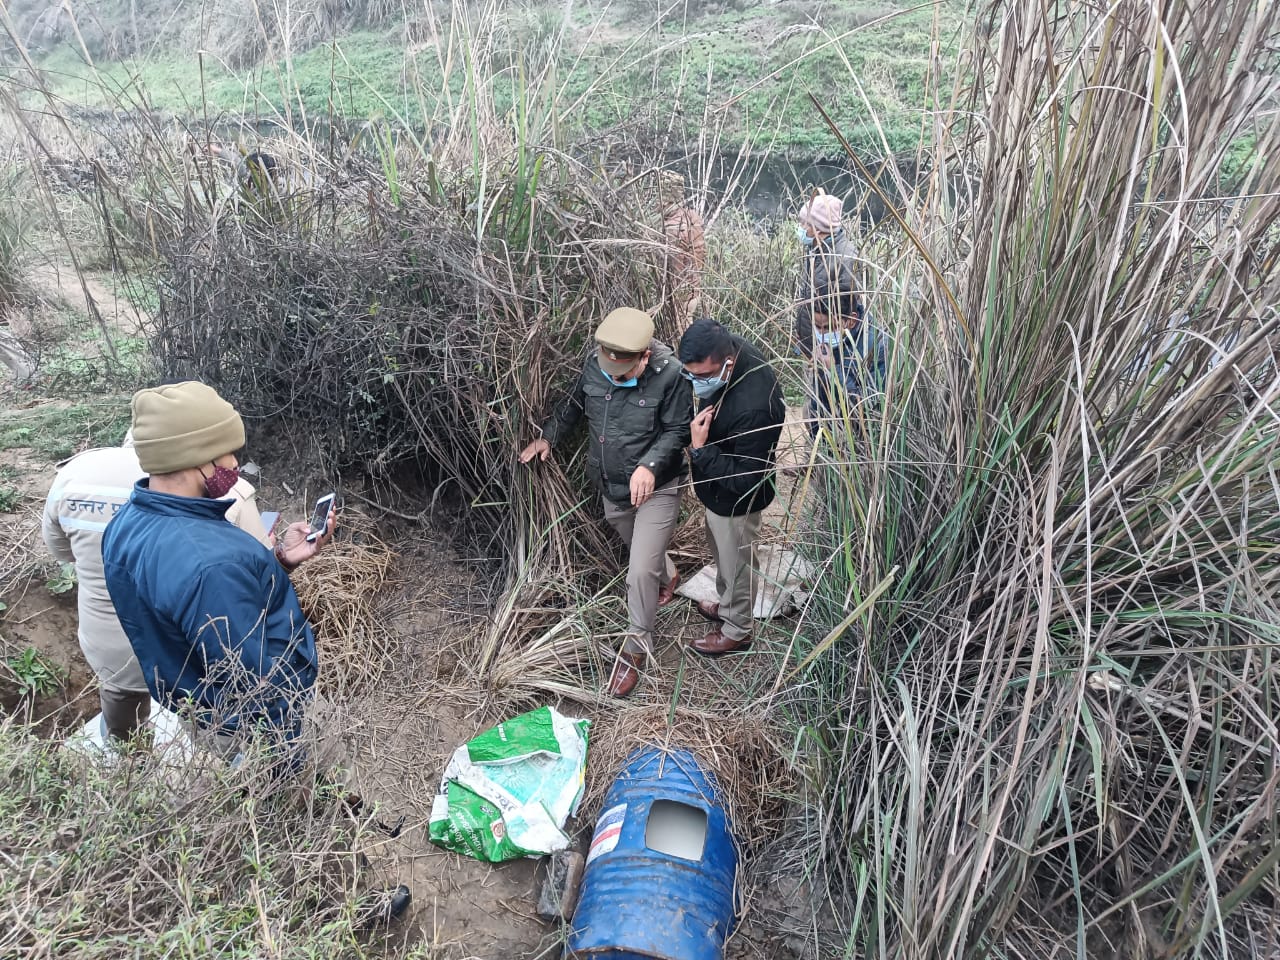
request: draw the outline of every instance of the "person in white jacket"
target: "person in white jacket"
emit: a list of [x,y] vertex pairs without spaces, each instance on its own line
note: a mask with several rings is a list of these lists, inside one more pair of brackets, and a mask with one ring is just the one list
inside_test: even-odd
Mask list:
[[[91,449],[72,458],[58,471],[46,500],[42,526],[44,543],[57,561],[74,563],[78,584],[78,641],[89,665],[99,679],[102,716],[109,737],[127,741],[149,717],[151,700],[140,666],[113,608],[104,577],[101,543],[108,522],[129,498],[135,482],[145,476],[128,436],[123,446]],[[226,499],[234,501],[227,513],[227,519],[271,549],[275,539],[264,529],[256,504],[256,491],[249,482],[241,478]]]

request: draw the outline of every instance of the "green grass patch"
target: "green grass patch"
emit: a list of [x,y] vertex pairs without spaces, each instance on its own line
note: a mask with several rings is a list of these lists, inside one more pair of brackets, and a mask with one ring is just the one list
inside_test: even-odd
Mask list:
[[32,410],[8,412],[0,423],[0,449],[28,448],[51,460],[61,460],[89,447],[120,445],[130,424],[130,400],[128,396],[116,396],[90,402],[36,408]]
[[147,379],[151,355],[144,336],[113,336],[114,356],[104,348],[100,333],[94,328],[94,335],[78,341],[54,344],[41,350],[39,370],[42,380],[54,395],[65,397],[93,396],[124,387],[132,387]]
[[8,658],[6,664],[16,681],[19,695],[25,697],[48,696],[57,692],[63,684],[65,672],[34,647],[27,647],[19,653]]
[[[674,127],[688,137],[696,137],[705,123],[723,124],[722,146],[733,149],[753,136],[794,151],[825,152],[837,146],[806,98],[812,90],[869,152],[883,153],[875,118],[893,152],[911,149],[925,104],[925,79],[934,25],[934,11],[856,2],[799,5],[790,11],[759,4],[704,13],[654,29],[654,17],[625,17],[602,33],[597,18],[575,19],[541,108],[560,117],[564,131],[602,132],[654,109],[677,110]],[[446,77],[433,45],[406,56],[403,35],[398,31],[358,30],[295,55],[242,70],[231,70],[210,57],[170,50],[145,59],[98,63],[96,75],[71,47],[60,47],[39,62],[47,82],[58,97],[92,106],[146,105],[195,117],[226,115],[259,117],[334,116],[363,119],[395,115],[419,130],[447,116],[464,92],[465,66],[459,57]],[[556,8],[537,6],[509,11],[483,82],[501,116],[509,113],[518,98],[521,71],[539,62],[563,15]],[[944,48],[955,43],[962,6],[950,1],[938,6]],[[665,128],[670,118],[654,116]]]

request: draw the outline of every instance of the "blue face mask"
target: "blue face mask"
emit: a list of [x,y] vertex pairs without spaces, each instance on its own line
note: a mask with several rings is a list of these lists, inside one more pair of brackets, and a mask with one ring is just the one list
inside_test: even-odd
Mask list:
[[700,399],[706,399],[713,395],[724,386],[724,381],[720,376],[703,381],[695,381],[693,384],[693,389],[696,396]]
[[814,330],[814,342],[818,344],[824,344],[833,347],[839,346],[843,340],[843,332],[834,330],[824,333]]
[[805,228],[797,224],[796,228],[797,238],[803,247],[811,247],[815,241],[813,237],[809,235]]
[[600,367],[600,371],[604,377],[612,386],[620,388],[632,388],[638,386],[638,377],[634,376],[623,382],[618,382]]
[[711,377],[699,377],[682,369],[682,375],[691,382],[695,395],[700,399],[705,399],[713,395],[725,386],[732,359],[726,359],[719,373]]

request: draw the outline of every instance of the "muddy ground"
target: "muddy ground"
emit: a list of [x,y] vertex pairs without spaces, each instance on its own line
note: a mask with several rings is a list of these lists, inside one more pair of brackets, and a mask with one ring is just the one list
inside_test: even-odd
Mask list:
[[[401,836],[374,843],[368,851],[372,883],[407,883],[415,896],[410,914],[395,927],[386,946],[394,954],[403,942],[439,944],[443,955],[481,958],[556,957],[562,946],[562,932],[535,917],[537,866],[532,860],[489,866],[436,848],[427,840],[427,821],[443,767],[456,746],[503,717],[539,704],[526,698],[515,702],[469,674],[466,654],[488,623],[489,592],[478,567],[455,556],[439,533],[392,520],[386,525],[394,555],[395,585],[381,606],[395,639],[395,662],[373,692],[324,706],[324,727],[341,738],[352,787],[378,806],[382,820],[406,819]],[[39,535],[40,512],[56,465],[29,448],[0,450],[0,470],[19,498],[12,512],[0,514],[4,611],[0,613],[0,656],[10,657],[32,646],[53,664],[64,679],[56,692],[20,702],[8,677],[0,679],[0,708],[29,720],[50,736],[75,727],[97,712],[97,688],[75,641],[75,590],[55,595],[45,585],[52,572]],[[667,710],[672,704],[715,711],[727,689],[760,689],[772,681],[760,658],[742,657],[710,662],[688,655],[681,644],[706,628],[687,602],[678,602],[662,616],[657,672],[628,704],[557,703],[562,712],[594,718],[593,733],[615,737],[635,711]],[[800,918],[812,914],[799,881],[758,864],[748,875],[750,908],[733,940],[728,956],[738,959],[804,956],[806,934]],[[305,503],[297,484],[286,484],[287,467],[264,461],[260,506],[283,511],[285,521],[302,518]],[[690,497],[678,560],[686,577],[703,562],[699,515]],[[615,772],[590,763],[588,794],[596,798]],[[788,523],[785,494],[768,517],[773,537]],[[586,802],[575,829],[589,837],[596,809]],[[4,405],[39,406],[43,398],[22,394]],[[796,930],[779,921],[779,908],[796,914]],[[775,626],[773,642],[785,643],[786,623]],[[788,436],[797,441],[804,433],[793,425]]]

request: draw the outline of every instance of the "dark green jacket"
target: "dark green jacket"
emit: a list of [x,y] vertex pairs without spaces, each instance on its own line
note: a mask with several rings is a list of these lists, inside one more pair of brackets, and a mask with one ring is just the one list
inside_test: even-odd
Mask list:
[[565,400],[542,427],[543,436],[553,448],[559,446],[573,431],[585,413],[589,433],[586,453],[588,475],[604,497],[621,507],[631,507],[630,480],[638,465],[645,465],[655,474],[657,488],[685,475],[686,469],[683,453],[690,440],[690,421],[692,417],[692,392],[689,384],[681,375],[681,366],[668,346],[654,340],[650,360],[636,387],[623,388],[612,385],[600,370],[593,350]]

